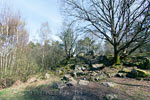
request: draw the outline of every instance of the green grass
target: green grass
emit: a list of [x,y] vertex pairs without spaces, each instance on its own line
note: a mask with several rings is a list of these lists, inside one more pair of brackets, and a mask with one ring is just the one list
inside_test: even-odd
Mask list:
[[[59,90],[57,89],[55,89],[51,87],[53,85],[49,84],[43,84],[45,85],[41,85],[36,87],[31,86],[24,88],[23,87],[17,88],[13,88],[5,89],[0,91],[0,100],[44,100],[47,98],[53,98],[51,99],[54,100],[56,99],[52,99],[57,97],[52,93],[58,93]],[[50,100],[50,99],[46,99],[48,100]]]

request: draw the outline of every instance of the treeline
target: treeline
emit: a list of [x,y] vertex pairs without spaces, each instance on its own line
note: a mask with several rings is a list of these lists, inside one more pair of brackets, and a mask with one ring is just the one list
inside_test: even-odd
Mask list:
[[86,53],[92,50],[97,53],[101,53],[101,49],[99,43],[95,41],[95,38],[86,36],[83,38],[79,37],[79,35],[74,31],[72,26],[68,26],[67,24],[63,31],[62,29],[60,36],[58,37],[62,40],[60,41],[54,41],[48,37],[50,37],[50,28],[48,24],[49,23],[43,23],[37,34],[39,34],[40,38],[37,42],[33,42],[29,41],[29,33],[26,28],[26,24],[18,13],[15,13],[9,9],[2,9],[4,10],[0,12],[0,85],[2,83],[7,83],[7,80],[12,80],[13,83],[15,80],[19,80],[26,81],[29,76],[32,75],[45,72],[49,70],[55,70],[64,59],[68,59],[81,52]]

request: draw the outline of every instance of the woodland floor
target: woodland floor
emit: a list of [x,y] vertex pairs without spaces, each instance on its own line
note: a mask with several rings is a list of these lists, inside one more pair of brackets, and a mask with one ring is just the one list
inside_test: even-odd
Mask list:
[[62,89],[55,89],[51,87],[53,83],[59,80],[57,77],[53,77],[53,78],[46,80],[40,80],[36,82],[30,83],[20,83],[10,88],[6,89],[0,90],[0,100],[73,100],[73,99],[76,95],[76,98],[80,97],[81,98],[83,97],[84,99],[82,100],[105,100],[103,97],[107,94],[117,94],[118,96],[118,100],[150,100],[150,81],[137,80],[128,78],[121,78],[113,77],[103,81],[118,83],[116,84],[118,85],[112,88],[103,86],[99,83],[97,83],[89,82],[91,83],[87,86],[78,86],[66,87]]

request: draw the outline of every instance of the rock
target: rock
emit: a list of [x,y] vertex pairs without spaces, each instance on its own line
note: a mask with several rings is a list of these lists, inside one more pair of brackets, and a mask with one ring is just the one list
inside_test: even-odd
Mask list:
[[89,83],[89,81],[83,80],[79,80],[79,85],[88,85]]
[[76,56],[81,57],[85,56],[85,53],[80,53]]
[[104,65],[102,64],[94,64],[93,63],[92,68],[97,69],[103,68]]
[[70,80],[68,79],[72,77],[68,74],[64,76],[63,79],[66,80]]
[[87,64],[83,64],[83,67],[88,68],[90,66]]
[[105,97],[106,100],[117,100],[118,96],[115,94],[107,94]]
[[103,80],[103,79],[107,78],[107,75],[102,73],[102,74],[99,75],[95,77],[95,81]]
[[110,78],[116,76],[117,72],[113,72],[115,73],[107,73],[107,76]]
[[95,55],[93,50],[90,51],[86,53],[87,57],[88,55],[93,56]]
[[70,76],[77,77],[77,75],[75,71],[74,71],[70,73],[72,75]]
[[58,70],[59,75],[63,73],[60,69],[59,72]]
[[76,86],[77,85],[77,81],[73,78],[71,78],[70,77],[69,82],[66,83],[67,86]]
[[123,77],[121,78],[126,77],[126,73],[117,73],[116,76],[119,77]]
[[143,70],[135,68],[134,67],[130,73],[129,72],[127,76],[130,77],[134,78],[139,77],[143,77],[141,78],[148,77],[150,76],[150,73],[147,72]]
[[39,80],[35,77],[29,79],[28,78],[27,83],[29,83],[37,82]]
[[81,70],[84,71],[87,69],[85,67],[81,67]]
[[65,87],[64,83],[60,82],[54,82],[51,87],[55,89],[60,89]]
[[147,78],[143,78],[145,79],[143,80],[150,81],[150,77],[145,77]]
[[102,86],[110,87],[114,87],[118,84],[111,82],[104,82],[100,84],[104,85]]
[[96,76],[97,74],[94,70],[91,74],[91,76]]
[[75,70],[82,70],[81,66],[80,65],[76,65],[75,68]]
[[45,76],[46,79],[49,79],[50,78],[50,74],[46,73]]
[[77,74],[75,75],[80,76],[84,75],[86,74],[82,71],[79,71],[75,73]]
[[81,67],[76,67],[74,73],[73,71],[73,76],[80,76],[86,74],[83,72],[83,68]]

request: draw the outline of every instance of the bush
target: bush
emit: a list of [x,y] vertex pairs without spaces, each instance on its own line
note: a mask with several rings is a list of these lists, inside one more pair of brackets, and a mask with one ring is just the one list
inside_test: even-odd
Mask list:
[[150,69],[150,58],[143,58],[141,62],[137,63],[139,62],[136,63],[138,67],[138,68],[143,69]]
[[4,78],[6,79],[1,79],[0,82],[0,88],[6,88],[12,86],[15,82],[15,80],[10,78]]

